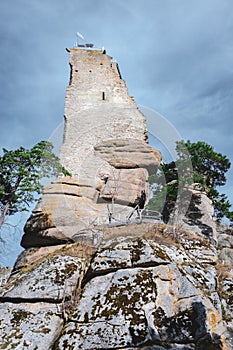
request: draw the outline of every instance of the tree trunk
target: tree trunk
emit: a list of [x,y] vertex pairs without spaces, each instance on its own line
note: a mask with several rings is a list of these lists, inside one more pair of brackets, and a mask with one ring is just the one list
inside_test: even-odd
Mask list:
[[3,208],[1,212],[0,219],[0,230],[5,220],[5,218],[7,214],[10,207],[10,205],[8,202]]

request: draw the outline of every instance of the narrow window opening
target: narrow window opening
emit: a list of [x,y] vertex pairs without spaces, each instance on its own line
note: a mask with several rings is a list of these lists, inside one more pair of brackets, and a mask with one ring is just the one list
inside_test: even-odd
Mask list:
[[70,71],[69,84],[70,86],[72,84],[73,72],[73,68],[72,64],[68,64],[70,65]]
[[102,100],[105,100],[105,92],[102,92]]

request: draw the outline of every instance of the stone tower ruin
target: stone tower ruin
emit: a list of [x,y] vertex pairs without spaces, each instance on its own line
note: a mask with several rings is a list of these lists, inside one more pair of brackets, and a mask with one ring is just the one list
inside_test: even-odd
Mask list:
[[70,80],[66,95],[65,106],[65,122],[64,141],[60,153],[61,160],[65,167],[71,172],[73,176],[79,176],[82,172],[85,161],[93,152],[94,146],[109,138],[136,139],[143,142],[147,140],[147,134],[145,118],[138,109],[132,97],[129,97],[125,82],[122,78],[117,63],[113,61],[111,57],[107,55],[105,50],[92,50],[75,48],[70,50]]
[[33,239],[40,236],[40,244],[48,245],[56,236],[65,241],[75,238],[88,227],[107,223],[111,212],[112,221],[124,221],[138,202],[142,192],[145,191],[148,198],[148,188],[147,181],[148,175],[155,172],[161,160],[161,154],[147,144],[147,132],[145,116],[138,109],[133,97],[129,96],[125,82],[121,76],[118,65],[104,50],[77,47],[69,50],[70,56],[70,80],[67,89],[64,114],[65,118],[64,136],[60,154],[61,162],[73,176],[59,178],[44,189],[42,197],[25,227],[25,233],[22,240],[23,247],[33,246]]

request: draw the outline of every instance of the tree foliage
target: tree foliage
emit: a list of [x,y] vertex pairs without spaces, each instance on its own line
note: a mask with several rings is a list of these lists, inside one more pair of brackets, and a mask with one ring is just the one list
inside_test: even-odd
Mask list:
[[200,183],[204,186],[206,190],[219,186],[223,186],[226,182],[226,172],[230,169],[231,164],[228,158],[220,153],[216,152],[213,147],[204,142],[200,141],[193,143],[189,141],[186,142],[182,140],[183,141],[177,142],[176,148],[179,160],[183,160],[190,159],[193,167],[194,182],[196,181]]
[[[233,213],[231,210],[231,204],[225,194],[220,194],[216,187],[225,185],[226,181],[226,174],[229,169],[231,164],[228,158],[220,153],[216,152],[213,147],[204,142],[199,141],[195,143],[183,140],[178,142],[176,146],[177,156],[177,160],[166,164],[161,165],[157,175],[152,175],[149,181],[157,184],[157,188],[156,195],[150,201],[148,205],[150,209],[158,210],[160,207],[165,221],[167,222],[174,208],[179,192],[181,181],[186,186],[195,186],[206,193],[213,203],[215,212],[215,217],[219,220],[226,216],[233,223]],[[190,164],[192,165],[192,169],[190,169]]]
[[30,149],[25,149],[23,146],[16,150],[11,150],[3,149],[3,154],[0,158],[0,208],[1,212],[0,221],[0,229],[4,221],[6,216],[15,214],[17,212],[28,210],[28,206],[35,200],[35,195],[41,193],[43,187],[41,183],[41,179],[46,177],[57,176],[62,174],[66,175],[70,175],[68,171],[60,164],[59,159],[52,151],[53,147],[52,143],[45,141],[41,141]]

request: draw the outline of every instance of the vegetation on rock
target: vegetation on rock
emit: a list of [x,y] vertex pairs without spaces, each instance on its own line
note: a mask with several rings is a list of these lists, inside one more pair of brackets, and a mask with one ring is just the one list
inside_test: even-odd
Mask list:
[[213,147],[204,142],[200,141],[193,143],[189,141],[180,140],[176,146],[177,156],[177,160],[169,163],[165,163],[160,166],[157,174],[149,177],[149,182],[157,185],[155,196],[149,201],[148,208],[162,212],[164,220],[167,223],[171,215],[174,210],[180,189],[187,187],[193,188],[205,192],[208,197],[212,200],[216,217],[218,221],[224,217],[233,222],[233,212],[230,210],[231,204],[225,194],[220,194],[217,188],[226,184],[226,174],[229,169],[231,164],[228,158],[220,153],[216,152]]
[[68,171],[60,164],[59,159],[52,151],[53,147],[52,143],[45,141],[41,141],[30,149],[25,149],[23,146],[16,150],[11,150],[3,149],[3,154],[0,158],[0,208],[1,212],[0,219],[0,229],[4,222],[6,217],[6,216],[15,214],[15,213],[27,210],[28,206],[35,200],[35,195],[41,193],[43,186],[41,183],[42,178],[61,175],[70,175]]

